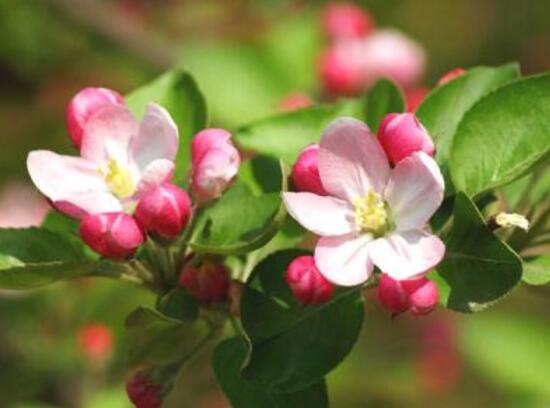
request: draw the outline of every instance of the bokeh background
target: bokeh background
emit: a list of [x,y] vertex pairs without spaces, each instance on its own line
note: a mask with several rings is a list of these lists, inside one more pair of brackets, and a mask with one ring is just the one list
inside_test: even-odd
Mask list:
[[[24,162],[29,149],[45,148],[70,153],[72,148],[64,130],[64,107],[72,95],[85,86],[106,86],[126,93],[179,62],[191,70],[207,96],[213,124],[231,129],[276,112],[283,97],[297,91],[320,99],[316,60],[325,43],[319,29],[319,11],[325,2],[251,0],[0,0],[0,226],[21,226],[39,223],[48,209],[29,185]],[[361,339],[346,362],[328,377],[332,407],[550,407],[550,289],[520,286],[505,301],[476,316],[464,316],[442,310],[420,319],[404,316],[392,320],[378,305],[372,294],[367,295],[366,320]],[[37,291],[0,293],[0,407],[35,408],[58,407],[129,408],[123,388],[126,376],[123,319],[137,304],[154,302],[148,294],[125,283],[81,280]],[[427,69],[420,86],[431,88],[442,74],[456,66],[493,65],[519,60],[524,75],[550,69],[550,2],[546,0],[386,0],[357,2],[371,12],[378,27],[397,27],[422,44],[428,55]],[[167,407],[223,408],[228,406],[213,379],[207,351],[182,372],[177,389],[167,403]]]

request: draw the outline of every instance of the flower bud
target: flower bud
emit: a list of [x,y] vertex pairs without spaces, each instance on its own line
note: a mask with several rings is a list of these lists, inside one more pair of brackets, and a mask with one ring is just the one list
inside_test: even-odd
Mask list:
[[145,372],[137,372],[126,384],[126,390],[129,400],[133,403],[136,408],[160,408],[161,404],[161,396],[162,386],[159,384],[154,384],[150,382],[149,375]]
[[229,275],[226,267],[222,264],[209,261],[204,261],[198,266],[186,266],[181,273],[179,283],[183,287],[200,303],[204,305],[208,305],[214,303],[226,300],[229,284]]
[[292,169],[291,177],[295,190],[303,192],[310,192],[319,195],[327,195],[320,178],[318,167],[319,144],[314,144],[307,147],[301,152]]
[[284,112],[288,112],[301,109],[306,108],[312,105],[312,100],[308,95],[300,93],[293,93],[284,97],[279,103],[279,110]]
[[324,278],[324,277],[319,271],[312,256],[300,256],[292,261],[288,267],[286,273],[286,281],[295,297],[304,305],[308,305],[321,304],[327,302],[332,296],[334,288],[333,284]]
[[462,75],[466,73],[466,70],[465,70],[461,68],[454,68],[442,76],[439,80],[437,84],[439,86],[443,85],[447,83],[457,77]]
[[110,353],[112,348],[113,340],[112,332],[108,327],[101,323],[91,323],[82,327],[78,332],[78,342],[84,355],[86,356],[87,360],[93,363],[99,361],[101,362],[106,360]]
[[351,3],[330,3],[324,8],[321,19],[322,23],[322,29],[328,39],[333,40],[343,40],[363,37],[374,29],[374,22],[370,14],[356,5]]
[[81,90],[71,99],[66,109],[66,127],[69,135],[74,145],[80,150],[81,141],[83,134],[83,128],[87,120],[101,108],[108,104],[118,104],[122,105],[125,103],[123,97],[115,91],[105,88],[95,88],[89,87]]
[[435,146],[428,132],[419,121],[414,114],[410,113],[396,114],[398,113],[392,113],[385,116],[380,125],[377,136],[379,141],[390,161],[394,165],[403,159],[409,156],[416,151],[422,151],[431,156],[435,155]]
[[121,212],[114,212],[110,213],[92,214],[83,217],[80,227],[80,235],[84,242],[93,250],[106,258],[117,259],[123,259],[132,256],[140,245],[144,242],[144,234],[133,217]]
[[191,184],[193,191],[199,200],[204,201],[212,199],[219,198],[238,172],[240,161],[240,157],[237,150],[230,140],[231,134],[225,130],[221,129],[206,129],[195,135],[192,141],[191,150],[192,169]]
[[421,315],[429,313],[436,306],[438,299],[438,293],[437,286],[425,277],[399,281],[392,278],[386,274],[382,274],[378,286],[378,298],[382,305],[394,315],[409,311],[414,315]]
[[179,187],[173,184],[166,183],[146,192],[140,199],[136,208],[134,216],[140,225],[149,233],[168,240],[176,239],[185,228],[191,216],[191,202],[187,193]]

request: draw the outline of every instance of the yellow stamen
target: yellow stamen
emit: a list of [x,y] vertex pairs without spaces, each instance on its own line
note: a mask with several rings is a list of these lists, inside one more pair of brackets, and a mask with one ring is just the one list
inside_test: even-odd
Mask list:
[[133,194],[136,186],[132,173],[128,168],[119,165],[119,164],[116,160],[110,159],[107,166],[107,171],[99,170],[100,173],[108,186],[113,193],[120,198],[126,198]]
[[352,201],[355,208],[355,219],[358,229],[362,232],[368,232],[377,235],[381,235],[388,229],[388,213],[383,199],[380,194],[372,191],[362,197],[358,197]]

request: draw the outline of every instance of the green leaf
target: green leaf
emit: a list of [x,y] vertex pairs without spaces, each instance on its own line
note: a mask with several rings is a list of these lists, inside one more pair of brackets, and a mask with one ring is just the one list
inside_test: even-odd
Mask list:
[[278,160],[272,157],[261,155],[257,155],[252,158],[243,162],[240,167],[239,172],[238,179],[246,185],[254,195],[260,195],[264,193],[268,193],[279,192],[281,189],[281,181],[283,177],[281,170],[281,165]]
[[183,177],[189,167],[190,159],[190,143],[192,136],[202,129],[207,127],[208,118],[206,104],[201,92],[192,76],[182,68],[176,68],[159,77],[152,82],[139,88],[128,95],[126,101],[129,107],[137,117],[142,117],[148,103],[155,102],[161,105],[170,113],[178,128],[180,141],[176,164],[176,173],[178,178]]
[[550,282],[550,256],[542,256],[524,263],[522,280],[526,283],[532,285],[544,285]]
[[191,322],[197,319],[199,314],[199,307],[195,299],[183,288],[174,288],[160,299],[158,310],[164,315],[173,319]]
[[271,393],[255,384],[243,378],[240,371],[247,354],[247,348],[243,339],[234,338],[225,341],[216,347],[213,357],[213,368],[218,382],[234,408],[300,408],[305,407],[328,408],[328,397],[324,380],[314,384],[306,389],[291,393],[280,394],[276,393]]
[[516,81],[499,89],[476,103],[464,117],[458,128],[452,144],[450,161],[452,178],[456,187],[473,196],[493,188],[504,185],[524,175],[537,165],[547,161],[550,157],[550,94],[550,73]]
[[478,67],[468,70],[465,74],[458,77],[444,85],[436,87],[425,99],[415,113],[433,138],[437,148],[436,159],[442,168],[447,184],[447,196],[454,192],[450,185],[448,166],[451,145],[457,128],[465,113],[480,99],[492,91],[508,83],[519,76],[518,64],[509,64],[498,67]]
[[271,392],[287,392],[299,390],[318,382],[341,362],[350,351],[357,339],[361,329],[363,318],[363,306],[360,288],[348,288],[336,291],[332,299],[326,303],[318,306],[301,307],[293,296],[284,279],[285,272],[289,263],[298,256],[308,253],[298,250],[288,250],[276,253],[268,257],[256,267],[250,286],[245,291],[241,305],[243,326],[251,342],[251,348],[243,374],[246,379],[260,384]]
[[547,321],[536,320],[523,315],[515,315],[508,313],[502,315],[480,314],[463,321],[462,331],[462,345],[463,353],[468,363],[484,375],[487,380],[496,385],[506,392],[519,392],[528,393],[548,400],[550,396],[550,346],[550,330]]
[[453,228],[446,242],[446,257],[437,269],[440,279],[436,279],[440,285],[440,301],[447,307],[462,312],[474,312],[484,309],[504,296],[517,284],[521,277],[522,269],[521,261],[517,254],[493,234],[486,225],[480,213],[471,200],[462,193],[458,193],[455,200]]
[[271,117],[260,120],[237,130],[235,134],[235,139],[240,146],[246,149],[253,150],[259,153],[282,159],[286,163],[293,163],[302,149],[311,143],[318,143],[325,127],[332,121],[342,116],[357,116],[358,112],[357,101],[349,101],[332,105],[321,105],[286,113],[281,113]]
[[387,79],[380,79],[369,92],[367,99],[366,110],[366,121],[372,132],[376,133],[384,116],[389,113],[402,113],[405,109],[405,103],[401,92],[397,86],[391,81]]

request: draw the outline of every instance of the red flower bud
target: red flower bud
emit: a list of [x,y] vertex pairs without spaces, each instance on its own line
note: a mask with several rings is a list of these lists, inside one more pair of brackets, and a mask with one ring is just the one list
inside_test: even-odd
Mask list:
[[137,372],[126,384],[126,390],[129,400],[133,403],[136,408],[160,408],[161,404],[161,397],[162,385],[151,383],[148,374],[144,372]]
[[300,93],[292,93],[283,98],[279,103],[279,111],[287,112],[301,109],[306,108],[312,105],[312,100],[308,95]]
[[203,261],[201,265],[197,266],[190,266],[184,267],[179,280],[180,286],[184,287],[199,303],[206,305],[225,300],[227,295],[229,284],[229,275],[227,270],[223,264],[209,261]]
[[465,70],[461,68],[454,68],[442,76],[439,80],[437,84],[439,86],[443,85],[447,83],[455,78],[460,76],[466,73],[466,70]]
[[134,215],[136,219],[145,230],[150,233],[169,240],[174,239],[184,230],[191,216],[191,202],[189,196],[184,190],[173,184],[165,183],[147,192],[140,198]]
[[296,191],[309,192],[320,195],[328,195],[323,186],[319,175],[318,164],[319,145],[314,144],[307,147],[301,152],[292,169],[291,178]]
[[117,104],[124,105],[124,100],[122,96],[115,91],[105,88],[95,88],[89,87],[81,90],[71,99],[66,109],[66,127],[69,135],[74,145],[80,150],[81,141],[83,134],[83,128],[87,120],[97,112],[101,108],[109,104]]
[[84,217],[80,225],[80,235],[84,242],[93,250],[106,258],[119,259],[123,259],[132,256],[140,245],[144,242],[144,234],[134,219],[130,216],[121,212],[113,212],[111,213],[92,214]]
[[101,323],[91,323],[82,327],[78,332],[78,341],[82,351],[86,357],[90,362],[103,361],[108,357],[111,351],[113,342],[113,338],[111,330],[108,327]]
[[371,32],[374,28],[374,22],[370,14],[356,5],[351,3],[330,3],[324,8],[322,16],[322,27],[325,34],[330,40],[343,40],[356,38],[360,38]]
[[433,310],[437,304],[438,298],[438,290],[436,285],[425,277],[414,279],[398,281],[383,273],[380,278],[378,289],[378,298],[382,305],[394,315],[409,311],[414,315],[421,315],[426,314]]
[[377,136],[380,143],[392,164],[396,164],[403,159],[418,151],[422,151],[429,155],[433,156],[435,152],[435,146],[428,132],[419,121],[414,114],[410,113],[396,114],[398,113],[392,113],[385,116],[380,125]]
[[288,267],[286,273],[286,281],[294,295],[303,305],[308,305],[321,304],[327,302],[333,295],[334,285],[327,280],[319,271],[312,256],[300,256],[292,261]]

